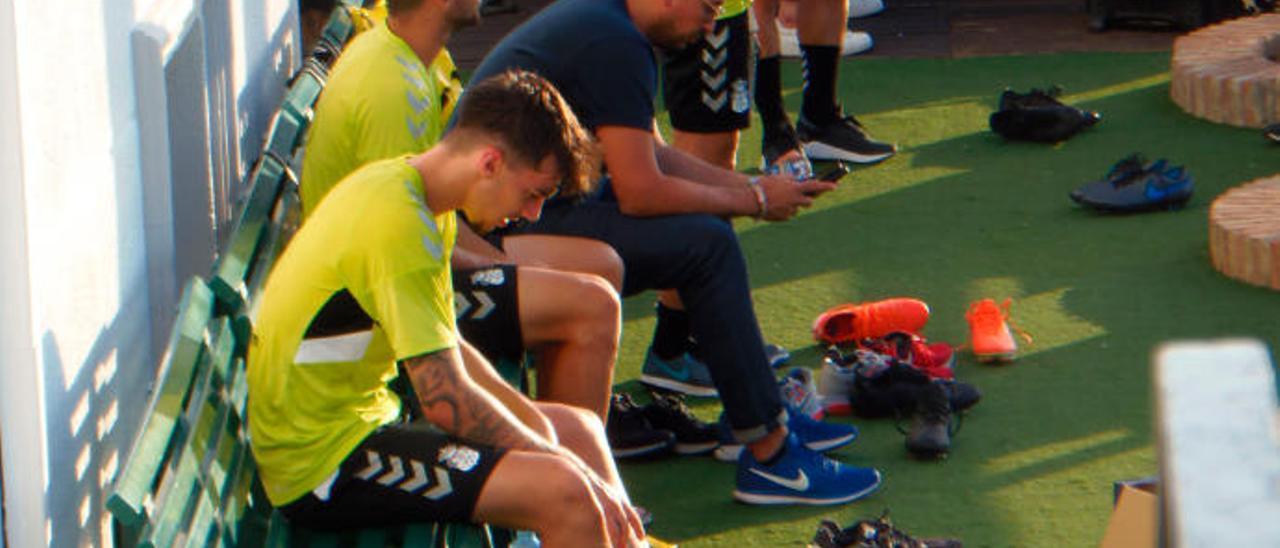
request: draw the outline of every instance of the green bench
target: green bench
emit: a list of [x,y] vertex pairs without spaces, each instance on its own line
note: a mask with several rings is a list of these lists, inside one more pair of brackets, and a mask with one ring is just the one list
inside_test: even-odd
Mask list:
[[[492,547],[508,545],[512,537],[509,531],[470,524],[430,523],[332,533],[313,532],[292,525],[269,504],[262,489],[248,441],[245,411],[247,398],[246,359],[254,304],[277,257],[301,222],[296,178],[290,166],[311,120],[312,110],[324,85],[327,66],[311,57],[294,78],[270,126],[261,157],[247,177],[249,192],[242,203],[231,234],[213,268],[208,284],[196,277],[185,285],[164,355],[151,390],[142,425],[107,497],[106,508],[112,514],[115,544],[123,546],[358,546],[362,547],[413,546]],[[324,35],[336,57],[353,30],[345,7],[336,8]]]
[[483,547],[502,546],[509,542],[508,533],[468,524],[424,524],[323,534],[291,526],[280,513],[273,510],[263,493],[250,449],[245,414],[247,391],[244,357],[235,350],[242,346],[229,318],[217,314],[214,293],[201,279],[193,278],[186,285],[142,426],[105,503],[114,518],[115,544],[122,546],[166,547],[175,546],[358,546],[362,547],[407,546],[452,546]]

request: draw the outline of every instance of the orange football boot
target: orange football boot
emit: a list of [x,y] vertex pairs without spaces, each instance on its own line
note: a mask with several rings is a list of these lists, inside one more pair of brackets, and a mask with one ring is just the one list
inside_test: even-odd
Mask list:
[[879,301],[856,304],[842,304],[823,312],[813,323],[813,335],[815,339],[826,344],[841,344],[854,342],[866,338],[877,338],[899,331],[916,333],[922,329],[929,319],[930,311],[927,304],[915,298],[897,297]]
[[1006,299],[998,306],[993,299],[987,298],[971,303],[965,315],[970,331],[969,345],[979,362],[1011,361],[1015,358],[1017,351],[1017,343],[1010,330],[1008,322],[1009,316],[1010,299]]

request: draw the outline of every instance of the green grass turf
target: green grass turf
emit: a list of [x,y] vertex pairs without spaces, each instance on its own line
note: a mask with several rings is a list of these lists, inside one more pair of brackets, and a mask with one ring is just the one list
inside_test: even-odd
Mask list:
[[[1100,53],[953,59],[851,59],[842,66],[842,100],[877,137],[898,142],[900,154],[878,166],[858,168],[832,193],[789,223],[768,224],[742,220],[737,226],[749,263],[759,321],[767,339],[794,349],[793,365],[817,367],[819,354],[808,333],[813,316],[832,305],[908,294],[926,300],[934,312],[924,334],[933,340],[962,344],[968,334],[963,312],[973,299],[1013,297],[1015,321],[1036,338],[1011,366],[985,366],[962,353],[957,376],[981,387],[986,397],[969,415],[948,459],[936,463],[909,460],[892,422],[859,420],[861,439],[834,455],[845,462],[878,467],[885,477],[881,490],[865,500],[841,507],[750,507],[730,501],[735,467],[705,457],[623,465],[622,472],[636,502],[656,514],[651,533],[687,546],[795,546],[808,540],[821,517],[847,523],[891,508],[894,522],[918,536],[957,536],[968,546],[1094,546],[1100,539],[1109,516],[1113,481],[1156,473],[1149,375],[1152,350],[1164,340],[1234,336],[1256,337],[1270,344],[1280,338],[1280,294],[1227,279],[1212,269],[1207,254],[1207,212],[1213,198],[1234,185],[1280,171],[1280,150],[1267,144],[1256,131],[1212,124],[1184,114],[1168,97],[1168,53],[1114,54]],[[1184,211],[1105,217],[1077,209],[1067,196],[1076,185],[1101,177],[1112,163],[1133,151],[1185,165],[1195,178],[1196,194]],[[1066,89],[1065,101],[1103,113],[1101,124],[1059,145],[1004,142],[987,129],[987,118],[1006,85],[1022,91],[1057,83]],[[653,327],[652,294],[629,298],[618,375],[621,390],[638,391],[639,367]],[[744,133],[739,158],[744,169],[758,165],[759,136],[754,128]],[[787,101],[794,114],[799,104],[799,63],[784,63]],[[716,400],[696,400],[696,412],[710,420],[720,409]]]

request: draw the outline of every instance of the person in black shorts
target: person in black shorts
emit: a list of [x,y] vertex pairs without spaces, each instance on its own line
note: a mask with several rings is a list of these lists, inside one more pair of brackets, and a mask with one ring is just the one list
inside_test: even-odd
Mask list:
[[[340,180],[315,207],[274,266],[261,296],[248,357],[248,421],[254,455],[268,500],[296,524],[315,529],[338,529],[448,520],[490,523],[537,532],[549,546],[632,546],[645,536],[609,455],[600,418],[588,411],[563,404],[531,401],[504,382],[479,352],[456,333],[449,265],[460,224],[458,212],[480,234],[519,218],[536,220],[546,199],[558,193],[574,196],[587,190],[597,168],[591,139],[549,82],[529,72],[509,71],[477,83],[460,109],[458,128],[425,152],[371,162]],[[411,383],[422,421],[405,423],[399,399],[386,387],[400,363]]]

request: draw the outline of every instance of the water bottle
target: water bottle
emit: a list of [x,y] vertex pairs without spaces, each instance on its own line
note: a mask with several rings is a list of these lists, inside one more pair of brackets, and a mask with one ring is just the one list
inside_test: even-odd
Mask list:
[[810,179],[813,177],[813,170],[810,161],[801,152],[801,154],[789,160],[781,162],[777,162],[766,167],[764,171],[768,175],[781,174],[788,175],[799,181]]

